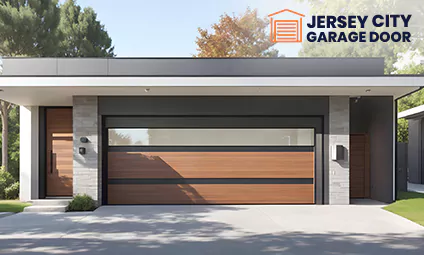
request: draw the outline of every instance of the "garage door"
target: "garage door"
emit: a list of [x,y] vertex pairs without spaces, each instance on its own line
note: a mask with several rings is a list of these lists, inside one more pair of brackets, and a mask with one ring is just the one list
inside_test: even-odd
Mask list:
[[287,129],[281,128],[255,129],[245,128],[241,129],[231,128],[134,128],[130,129],[108,128],[109,144],[107,158],[108,204],[309,204],[314,203],[314,129]]

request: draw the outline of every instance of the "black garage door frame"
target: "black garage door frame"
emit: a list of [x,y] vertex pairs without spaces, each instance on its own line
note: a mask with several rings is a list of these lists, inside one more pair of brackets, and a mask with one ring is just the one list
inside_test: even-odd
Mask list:
[[[227,115],[207,116],[174,116],[162,116],[102,116],[102,158],[101,162],[102,166],[102,204],[108,204],[108,156],[109,146],[108,129],[111,128],[204,128],[299,128],[313,128],[315,132],[314,151],[315,162],[314,163],[314,184],[315,204],[324,204],[324,116],[276,116],[278,115],[266,116]],[[139,148],[132,148],[138,151]],[[152,145],[147,148],[152,148]]]

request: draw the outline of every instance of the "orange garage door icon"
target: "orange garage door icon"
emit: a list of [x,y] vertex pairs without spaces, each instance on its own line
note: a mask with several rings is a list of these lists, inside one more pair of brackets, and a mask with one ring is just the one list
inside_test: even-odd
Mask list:
[[[269,15],[271,18],[270,24],[271,26],[271,42],[302,42],[302,18],[305,15],[286,9]],[[293,13],[300,16],[299,20],[274,19],[274,16],[282,13],[287,11]]]

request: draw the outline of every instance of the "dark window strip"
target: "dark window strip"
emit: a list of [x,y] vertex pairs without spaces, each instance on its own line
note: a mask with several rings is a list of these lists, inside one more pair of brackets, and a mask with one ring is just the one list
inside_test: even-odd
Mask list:
[[109,146],[108,151],[111,152],[314,152],[314,146]]
[[171,184],[313,184],[314,180],[313,178],[191,178],[159,179],[147,179],[135,178],[129,179],[128,177],[124,179],[109,179],[107,184]]
[[137,115],[110,115],[106,117],[105,126],[107,128],[155,128],[226,128],[249,129],[253,128],[257,129],[264,128],[296,128],[300,129],[307,128],[314,128],[316,133],[322,133],[322,127],[321,123],[323,116],[316,115],[306,116],[308,115],[296,116],[264,115],[173,115],[145,115],[141,116]]

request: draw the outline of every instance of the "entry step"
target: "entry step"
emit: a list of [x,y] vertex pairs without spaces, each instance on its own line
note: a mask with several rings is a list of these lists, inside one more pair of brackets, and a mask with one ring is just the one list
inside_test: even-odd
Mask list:
[[68,206],[71,200],[70,198],[68,199],[39,199],[33,200],[31,201],[32,205],[28,207],[24,208],[24,212],[64,212],[66,211]]
[[32,205],[35,206],[68,206],[71,199],[37,199],[35,200],[31,200]]
[[67,208],[67,205],[62,205],[58,206],[31,206],[24,208],[24,213],[27,212],[66,212]]

